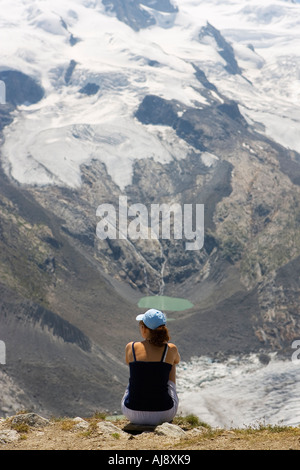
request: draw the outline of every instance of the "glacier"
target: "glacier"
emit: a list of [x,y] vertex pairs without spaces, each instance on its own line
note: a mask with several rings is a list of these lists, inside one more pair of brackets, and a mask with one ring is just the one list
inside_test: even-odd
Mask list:
[[[1,70],[19,70],[36,79],[45,90],[45,96],[39,103],[22,105],[15,110],[13,123],[5,129],[2,150],[3,168],[19,183],[33,185],[57,185],[77,188],[81,183],[81,164],[97,158],[106,165],[108,173],[123,191],[131,181],[133,164],[136,159],[153,158],[165,164],[175,158],[184,158],[192,149],[175,135],[169,135],[168,144],[162,137],[165,132],[172,133],[171,129],[146,128],[135,119],[134,113],[145,95],[152,94],[170,100],[176,100],[184,106],[207,107],[209,103],[195,74],[195,65],[205,72],[207,78],[217,89],[216,97],[222,101],[222,95],[238,103],[240,112],[257,130],[289,149],[300,151],[299,95],[300,61],[299,4],[282,0],[273,2],[244,1],[208,1],[180,0],[176,2],[177,10],[170,13],[159,12],[159,18],[172,13],[172,24],[167,27],[161,19],[148,27],[137,31],[107,12],[100,1],[69,0],[52,2],[17,0],[3,0],[0,35]],[[199,34],[208,24],[214,25],[232,46],[241,73],[229,73],[220,46],[212,34]],[[79,91],[89,84],[97,86],[98,91],[90,96]],[[147,10],[149,6],[141,5]]]
[[291,360],[282,360],[274,353],[269,356],[267,361],[262,361],[259,354],[232,356],[224,360],[216,360],[209,357],[193,358],[187,363],[183,363],[178,366],[178,372],[177,387],[180,400],[180,412],[184,414],[193,413],[209,425],[226,429],[251,427],[256,428],[267,425],[276,426],[299,426],[300,416],[298,401],[300,388],[299,373],[299,361],[296,363]]

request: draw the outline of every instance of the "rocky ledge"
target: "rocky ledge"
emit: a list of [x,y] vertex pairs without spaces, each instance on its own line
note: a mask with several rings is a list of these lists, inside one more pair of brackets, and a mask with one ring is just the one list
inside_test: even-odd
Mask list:
[[0,419],[0,445],[10,444],[28,438],[28,434],[36,431],[39,436],[46,434],[47,428],[59,428],[63,430],[78,433],[82,433],[86,435],[95,434],[101,439],[105,440],[112,437],[115,441],[124,440],[131,440],[142,434],[150,433],[154,436],[162,436],[168,439],[184,439],[191,436],[205,431],[205,426],[199,426],[192,429],[186,429],[176,424],[166,423],[156,426],[143,426],[131,425],[124,417],[120,417],[94,418],[84,419],[79,417],[54,420],[44,418],[35,413],[21,413],[5,419]]
[[78,417],[74,418],[46,419],[34,413],[23,413],[4,419],[0,419],[0,450],[103,450],[110,451],[109,455],[105,454],[102,458],[119,459],[118,451],[178,451],[178,456],[181,451],[185,451],[185,455],[190,455],[186,451],[205,450],[300,450],[300,427],[258,425],[256,428],[238,429],[213,429],[209,426],[186,418],[176,417],[173,423],[167,423],[151,428],[139,429],[131,426],[123,416],[97,417],[85,419]]

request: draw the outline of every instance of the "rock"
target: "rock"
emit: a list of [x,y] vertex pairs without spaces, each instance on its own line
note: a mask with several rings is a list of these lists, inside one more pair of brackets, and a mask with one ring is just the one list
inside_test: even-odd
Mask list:
[[18,440],[20,436],[19,435],[17,431],[13,430],[5,429],[7,430],[1,430],[0,433],[0,444],[4,444],[13,442]]
[[186,435],[185,431],[180,427],[176,425],[168,423],[164,423],[161,425],[157,426],[155,430],[155,434],[172,438],[184,438]]
[[15,425],[17,425],[23,423],[33,427],[43,427],[49,424],[49,420],[46,419],[34,413],[25,413],[27,414],[22,414],[16,415],[11,419],[11,423]]
[[6,101],[15,107],[19,105],[25,105],[38,103],[42,99],[44,95],[44,89],[33,79],[29,76],[19,71],[15,70],[5,70],[0,72],[0,80],[4,81],[6,85]]
[[[155,0],[139,2],[141,1],[112,0],[103,0],[103,4],[106,10],[110,15],[112,11],[117,16],[118,20],[123,22],[129,26],[135,31],[157,24],[166,28],[172,26],[179,8],[174,6],[170,0]],[[143,3],[147,7],[143,9]]]
[[114,435],[119,438],[123,438],[128,439],[129,435],[121,429],[113,424],[114,423],[103,421],[100,422],[96,424],[99,432],[105,436],[110,437]]
[[89,427],[89,423],[83,419],[79,417],[77,417],[73,420],[75,423],[74,429],[80,430],[84,430],[88,428]]

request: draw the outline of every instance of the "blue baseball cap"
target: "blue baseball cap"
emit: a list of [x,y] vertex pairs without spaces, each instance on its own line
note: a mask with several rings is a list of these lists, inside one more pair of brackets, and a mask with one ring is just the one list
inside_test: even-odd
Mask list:
[[142,314],[138,315],[136,318],[137,321],[143,321],[146,327],[147,327],[152,330],[154,330],[160,326],[165,325],[167,320],[165,315],[160,311],[155,309],[151,309]]

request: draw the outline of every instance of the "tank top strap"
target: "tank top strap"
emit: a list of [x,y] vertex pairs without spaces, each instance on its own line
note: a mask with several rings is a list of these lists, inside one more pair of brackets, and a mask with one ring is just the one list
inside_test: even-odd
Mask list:
[[166,344],[165,347],[161,360],[161,362],[165,362],[166,357],[168,349],[168,344]]
[[136,357],[134,347],[135,342],[133,342],[132,345],[132,351],[134,360],[136,363]]

